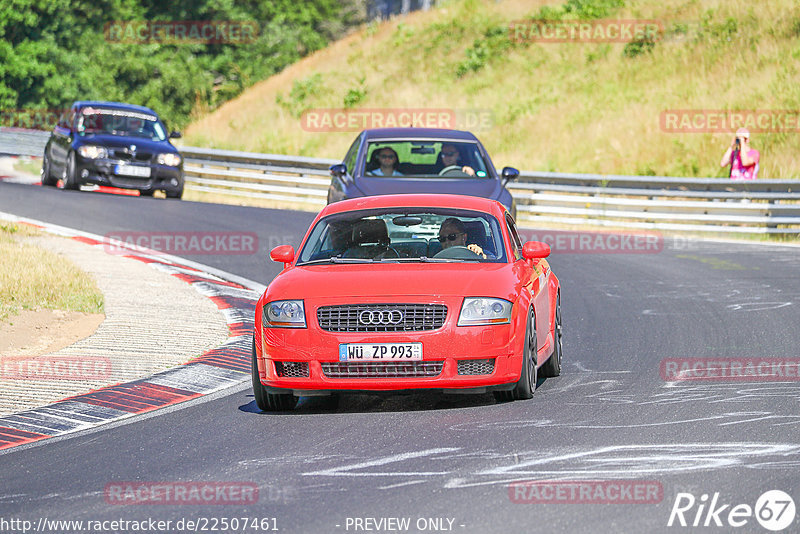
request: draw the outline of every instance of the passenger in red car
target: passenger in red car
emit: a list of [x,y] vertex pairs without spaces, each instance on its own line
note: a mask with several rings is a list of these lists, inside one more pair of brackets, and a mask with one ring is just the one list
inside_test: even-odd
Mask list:
[[466,245],[467,233],[465,225],[460,219],[454,218],[449,218],[444,220],[440,228],[438,238],[441,244],[443,250],[455,246],[465,247],[484,259],[488,258],[481,247],[476,244]]

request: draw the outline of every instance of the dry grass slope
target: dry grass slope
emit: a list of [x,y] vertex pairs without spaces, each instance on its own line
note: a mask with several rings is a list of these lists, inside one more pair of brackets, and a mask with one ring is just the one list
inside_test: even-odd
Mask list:
[[[365,27],[265,81],[190,126],[185,144],[221,148],[339,158],[355,136],[355,132],[309,132],[300,127],[302,110],[321,108],[425,108],[491,111],[491,126],[474,131],[489,148],[496,165],[538,170],[684,176],[727,176],[717,163],[732,136],[727,133],[668,133],[661,130],[659,119],[663,110],[678,109],[800,110],[800,8],[794,0],[749,1],[743,0],[627,0],[607,18],[661,20],[668,35],[632,58],[623,43],[510,43],[506,29],[512,21],[540,16],[543,4],[558,8],[560,3],[533,1],[452,0],[436,10]],[[762,152],[761,178],[799,178],[798,133],[753,134],[753,146]]]
[[23,225],[4,223],[0,225],[0,258],[4,258],[0,265],[0,321],[5,321],[23,310],[47,309],[93,313],[101,313],[103,309],[103,296],[90,276],[79,269],[70,261],[54,253],[24,242],[24,238],[38,233]]

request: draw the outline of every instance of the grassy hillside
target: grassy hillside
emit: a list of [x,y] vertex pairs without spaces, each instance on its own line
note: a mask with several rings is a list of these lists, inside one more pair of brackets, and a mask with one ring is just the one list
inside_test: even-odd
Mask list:
[[[302,128],[302,111],[323,108],[422,108],[489,111],[492,123],[474,131],[489,149],[496,165],[538,170],[684,176],[728,176],[717,164],[733,135],[728,133],[665,133],[658,122],[664,109],[800,110],[800,9],[795,0],[746,1],[742,0],[569,0],[563,2],[452,0],[433,10],[367,27],[298,62],[189,126],[185,144],[221,148],[339,158],[354,139],[356,132],[312,132]],[[656,19],[662,22],[667,35],[653,43],[515,43],[508,38],[511,21],[534,18]],[[762,152],[760,178],[799,178],[798,133],[752,134],[752,146]]]

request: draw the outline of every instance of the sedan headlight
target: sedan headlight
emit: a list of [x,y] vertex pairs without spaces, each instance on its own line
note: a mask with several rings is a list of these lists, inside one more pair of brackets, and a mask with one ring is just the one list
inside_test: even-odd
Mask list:
[[265,324],[272,327],[297,328],[306,328],[306,326],[303,300],[284,300],[282,301],[275,301],[265,304],[263,308],[263,316]]
[[180,165],[181,161],[181,157],[179,155],[172,153],[162,153],[157,156],[157,163],[160,164],[170,166],[176,166]]
[[83,145],[78,148],[79,155],[83,157],[88,159],[92,159],[107,158],[108,152],[106,148],[98,146],[90,145]]
[[511,318],[512,303],[503,299],[475,297],[469,297],[464,300],[457,325],[460,326],[469,326],[499,324],[509,323]]

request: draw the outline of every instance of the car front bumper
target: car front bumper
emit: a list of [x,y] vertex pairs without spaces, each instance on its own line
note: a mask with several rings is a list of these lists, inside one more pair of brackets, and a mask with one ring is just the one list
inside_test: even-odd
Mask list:
[[[525,324],[514,315],[508,324],[462,327],[456,326],[460,303],[451,302],[447,319],[442,327],[435,330],[408,332],[331,332],[322,330],[316,322],[315,308],[308,315],[308,327],[302,329],[259,327],[257,359],[260,382],[271,393],[291,393],[302,396],[326,394],[339,391],[369,391],[436,390],[457,393],[478,393],[495,389],[509,389],[519,380],[522,367],[522,348]],[[340,345],[355,343],[415,343],[422,343],[423,361],[383,362],[342,362],[339,355]]]
[[150,168],[150,177],[127,176],[116,172],[118,165],[126,165],[127,162],[109,159],[90,159],[77,156],[76,161],[76,179],[79,184],[91,184],[144,191],[163,190],[170,192],[177,192],[183,189],[184,179],[182,166],[176,167],[157,164],[130,164],[131,167]]

